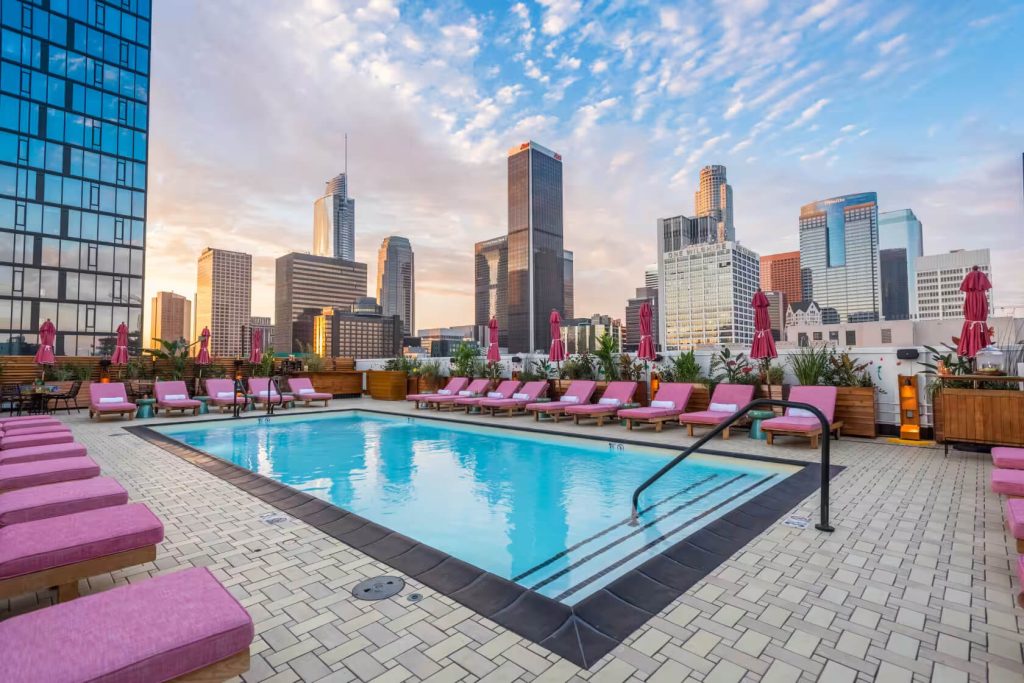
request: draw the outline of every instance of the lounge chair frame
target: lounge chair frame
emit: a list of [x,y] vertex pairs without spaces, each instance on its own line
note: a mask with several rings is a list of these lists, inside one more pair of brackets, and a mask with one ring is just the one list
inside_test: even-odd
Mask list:
[[[774,445],[774,439],[775,435],[802,437],[809,438],[811,448],[818,448],[822,430],[820,426],[812,430],[807,431],[803,430],[783,429],[762,426],[762,430],[766,436],[766,441],[768,445]],[[837,421],[830,424],[830,436],[834,436],[837,441],[840,438],[843,421]]]
[[250,652],[247,648],[243,651],[185,675],[172,679],[171,683],[218,683],[240,675],[248,671],[250,667]]
[[79,597],[79,580],[154,561],[158,552],[155,544],[48,569],[0,580],[0,598],[8,598],[53,587],[57,588],[58,602],[64,602]]

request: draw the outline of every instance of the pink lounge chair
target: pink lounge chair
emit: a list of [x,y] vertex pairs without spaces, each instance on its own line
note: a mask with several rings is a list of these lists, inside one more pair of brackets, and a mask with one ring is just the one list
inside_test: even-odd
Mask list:
[[126,415],[133,420],[136,413],[136,405],[128,400],[126,391],[123,383],[105,383],[95,382],[90,385],[89,417],[100,419],[106,415]]
[[451,377],[445,386],[441,389],[432,393],[422,393],[410,394],[406,396],[406,401],[414,401],[418,408],[420,403],[428,401],[434,398],[452,396],[463,390],[469,382],[468,378],[462,377]]
[[27,419],[0,423],[0,431],[6,432],[8,431],[43,426],[59,425],[61,426],[65,425],[61,421],[49,416],[32,416],[31,419]]
[[632,431],[634,424],[653,424],[656,431],[660,432],[667,421],[674,421],[684,412],[693,389],[695,385],[684,383],[662,383],[659,388],[650,406],[644,407],[622,409],[618,413],[619,419],[626,419],[627,429]]
[[115,479],[108,477],[96,477],[89,479],[68,481],[11,491],[0,495],[0,527],[81,512],[88,510],[127,504],[128,500],[128,493]]
[[[805,409],[787,408],[783,416],[766,420],[760,424],[766,436],[767,444],[772,445],[777,434],[810,438],[811,447],[816,448],[822,433],[821,423],[817,417]],[[809,404],[819,409],[824,415],[829,423],[829,434],[834,433],[838,440],[843,422],[833,420],[838,388],[830,386],[796,386],[791,389],[788,401]]]
[[0,428],[24,422],[45,421],[59,421],[51,416],[41,415],[19,415],[17,416],[9,416],[0,418]]
[[15,436],[20,436],[30,434],[35,434],[71,431],[68,426],[58,422],[53,423],[27,423],[14,427],[9,427],[1,431],[2,437]]
[[292,402],[295,398],[290,394],[280,394],[267,377],[249,377],[248,382],[249,391],[253,398],[254,404],[260,404],[269,402],[284,407],[286,403]]
[[626,381],[624,382],[610,382],[607,386],[603,395],[596,404],[591,404],[571,406],[565,409],[565,415],[572,415],[575,424],[579,424],[581,418],[595,418],[597,426],[602,426],[606,418],[614,417],[623,405],[630,402],[638,386],[637,382]]
[[998,468],[1009,469],[1019,469],[1024,470],[1024,448],[1006,447],[994,447],[991,452],[994,466]]
[[155,415],[162,409],[169,413],[175,411],[183,415],[190,410],[194,416],[199,414],[201,402],[188,397],[188,391],[184,381],[161,381],[154,383],[154,394],[157,402],[155,406]]
[[7,598],[56,586],[58,590],[58,600],[62,602],[78,597],[78,580],[152,561],[156,558],[156,545],[164,539],[163,523],[143,504],[137,503],[96,509],[77,513],[0,527],[0,598]]
[[528,382],[519,390],[506,399],[494,399],[486,398],[480,401],[481,414],[486,410],[493,416],[500,412],[507,411],[509,417],[516,413],[525,414],[525,407],[536,401],[539,396],[547,390],[548,382],[543,380]]
[[[754,385],[728,384],[723,383],[716,386],[712,394],[707,410],[680,414],[679,418],[680,424],[686,425],[689,436],[694,436],[694,426],[716,426],[728,419],[753,399],[754,391]],[[722,432],[722,437],[727,440],[730,435],[731,426]]]
[[424,402],[428,407],[432,406],[440,411],[442,406],[447,406],[450,412],[453,408],[456,400],[460,398],[479,398],[485,393],[491,381],[487,379],[474,379],[467,385],[454,394],[450,395],[438,395],[425,399]]
[[525,408],[528,412],[533,412],[536,422],[542,413],[548,415],[556,424],[566,409],[571,406],[587,404],[596,388],[597,382],[588,380],[573,380],[559,401],[543,403],[530,403]]
[[188,569],[92,594],[74,601],[37,610],[0,622],[0,642],[5,643],[5,655],[0,660],[0,678],[7,683],[48,681],[223,681],[245,673],[249,667],[249,648],[255,635],[252,619],[244,608],[214,577],[207,568]]
[[309,378],[290,378],[288,381],[288,386],[296,400],[301,402],[308,407],[315,401],[323,401],[324,408],[328,406],[330,400],[334,397],[331,393],[317,392],[314,388]]
[[82,456],[30,462],[0,465],[0,492],[72,480],[92,478],[99,475],[100,468],[89,456]]
[[206,390],[209,397],[208,405],[219,408],[222,412],[226,409],[232,409],[237,402],[243,409],[248,405],[249,399],[245,396],[237,396],[235,390],[235,385],[233,381],[229,379],[207,379],[205,382],[206,386]]
[[7,465],[19,463],[65,458],[86,456],[86,448],[81,444],[72,441],[68,443],[53,444],[0,450],[0,465]]
[[994,469],[992,472],[992,483],[991,485],[993,492],[1000,494],[1019,498],[1024,497],[1024,470],[1000,469]]
[[29,447],[34,446],[40,446],[65,443],[69,443],[73,441],[73,437],[70,430],[59,431],[40,433],[30,433],[26,434],[16,433],[10,436],[5,435],[0,438],[0,450],[4,450]]
[[494,391],[488,392],[485,396],[473,397],[460,396],[454,400],[451,405],[453,409],[460,408],[468,412],[470,408],[479,406],[480,402],[486,399],[501,399],[508,398],[520,388],[520,382],[513,380],[503,380]]
[[1007,521],[1010,531],[1016,540],[1017,553],[1024,554],[1024,498],[1013,498],[1007,501]]

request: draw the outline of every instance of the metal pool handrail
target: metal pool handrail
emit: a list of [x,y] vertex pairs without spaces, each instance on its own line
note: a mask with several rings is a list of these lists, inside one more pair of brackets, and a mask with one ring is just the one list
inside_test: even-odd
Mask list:
[[751,410],[763,406],[781,406],[789,408],[799,408],[809,411],[817,417],[822,427],[822,436],[820,440],[821,462],[821,484],[820,521],[814,528],[831,533],[835,529],[829,523],[829,485],[831,425],[821,410],[811,404],[773,399],[756,399],[742,408],[725,421],[718,425],[640,485],[632,494],[632,507],[630,524],[634,526],[638,524],[638,500],[641,493],[670,470],[713,438],[731,426]]

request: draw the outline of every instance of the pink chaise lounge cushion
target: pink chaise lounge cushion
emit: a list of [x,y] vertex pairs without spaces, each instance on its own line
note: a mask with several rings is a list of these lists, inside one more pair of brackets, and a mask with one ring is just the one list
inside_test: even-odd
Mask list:
[[83,445],[76,442],[52,444],[0,450],[0,465],[8,465],[12,464],[73,457],[86,456],[86,449]]
[[142,502],[97,509],[8,526],[0,527],[0,578],[10,578],[157,544],[162,541],[164,535],[162,522]]
[[684,412],[694,385],[685,383],[667,383],[661,385],[653,400],[660,401],[671,401],[676,405],[673,409],[651,406],[623,409],[618,412],[619,418],[646,419],[675,416]]
[[311,381],[307,378],[292,378],[288,380],[289,389],[296,399],[305,402],[316,400],[329,400],[333,398],[333,395],[328,393],[315,391]]
[[1004,447],[994,447],[992,450],[992,457],[994,465],[998,468],[1011,469],[1024,469],[1024,448]]
[[534,402],[547,388],[547,381],[537,381],[535,382],[528,382],[520,389],[515,393],[522,393],[527,396],[524,398],[516,398],[510,397],[503,399],[486,399],[481,400],[479,405],[482,407],[497,408],[509,408],[521,406]]
[[0,495],[0,526],[3,526],[76,513],[99,508],[126,504],[128,500],[128,493],[115,479],[108,477],[95,477],[90,479],[68,481],[11,491]]
[[[565,414],[576,415],[609,414],[614,414],[619,410],[619,406],[630,401],[635,393],[637,386],[637,382],[610,382],[598,403],[572,406],[565,409]],[[602,404],[600,400],[614,398],[619,400],[619,405]]]
[[[90,410],[94,413],[135,411],[136,405],[128,401],[125,387],[123,383],[116,382],[108,383],[94,382],[89,386],[90,396]],[[104,403],[100,401],[104,399],[121,399],[116,402]]]
[[64,481],[92,478],[99,475],[100,468],[89,456],[82,456],[4,465],[0,465],[0,492]]
[[5,432],[15,430],[47,425],[63,425],[62,421],[49,416],[32,416],[29,419],[0,423],[0,430]]
[[[157,400],[157,408],[184,409],[194,409],[200,406],[201,402],[197,400],[187,398],[188,392],[185,382],[178,380],[156,382],[154,385],[154,393]],[[167,396],[176,396],[181,395],[187,397],[182,399],[168,399]]]
[[40,681],[103,681],[109,683],[172,680],[248,649],[254,637],[253,621],[244,608],[214,577],[206,567],[188,569],[90,595],[0,622],[0,642],[5,643],[5,655],[0,660],[0,678],[8,683],[26,683]]
[[444,394],[440,394],[436,392],[432,393],[424,393],[410,394],[406,396],[406,400],[417,401],[424,401],[430,398],[444,397],[456,395],[460,391],[464,389],[469,382],[468,378],[460,377],[452,377],[442,389],[451,393]]
[[1,438],[8,438],[17,436],[21,436],[43,434],[59,434],[66,433],[70,434],[71,430],[68,426],[60,424],[34,424],[24,428],[4,430]]
[[567,396],[574,397],[579,400],[573,401],[560,400],[543,403],[530,403],[525,406],[525,410],[544,412],[560,411],[571,406],[587,404],[596,388],[598,382],[587,380],[573,380],[563,395],[563,397]]
[[478,396],[461,396],[457,393],[449,395],[442,395],[436,394],[428,397],[424,400],[430,403],[440,404],[455,403],[460,399],[469,399],[474,402],[480,400],[482,394],[487,390],[490,380],[484,379],[474,380],[459,391],[467,391]]
[[1007,495],[1020,496],[1024,496],[1024,470],[1002,469],[994,469],[992,473],[992,490],[997,493]]
[[45,420],[50,420],[57,421],[56,419],[48,416],[38,415],[20,415],[16,416],[0,417],[0,426],[5,426],[22,422]]
[[821,430],[821,424],[817,417],[789,416],[783,416],[766,420],[761,423],[762,429],[772,429],[784,431],[794,431],[809,432]]
[[1011,499],[1007,501],[1007,514],[1008,524],[1012,534],[1017,539],[1024,539],[1024,498],[1018,498],[1016,499]]
[[6,436],[0,437],[0,449],[6,450],[16,448],[21,448],[33,446],[39,446],[73,442],[71,431],[64,431]]

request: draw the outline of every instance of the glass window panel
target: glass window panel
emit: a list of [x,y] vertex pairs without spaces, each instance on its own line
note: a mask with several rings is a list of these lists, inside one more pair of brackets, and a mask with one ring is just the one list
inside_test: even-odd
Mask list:
[[60,240],[49,238],[42,239],[41,258],[40,265],[55,268],[60,267]]
[[51,235],[59,235],[61,231],[61,210],[57,207],[43,206],[43,233]]
[[0,329],[8,330],[12,328],[11,319],[12,301],[8,299],[0,299]]
[[51,142],[46,144],[45,159],[45,166],[46,170],[59,173],[63,172],[63,165],[64,147],[62,145]]
[[97,233],[98,215],[91,212],[82,212],[82,226],[81,235],[82,239],[91,240],[97,240]]
[[113,217],[105,215],[98,216],[99,228],[99,233],[98,238],[100,241],[113,242],[115,237],[115,230]]
[[65,298],[69,300],[77,300],[79,297],[79,288],[78,290],[79,277],[78,273],[65,273]]
[[62,240],[60,246],[60,264],[62,268],[79,269],[79,264],[80,242],[69,240]]
[[[54,270],[42,269],[40,273],[39,297],[54,299],[58,298],[58,271]],[[54,318],[55,310],[49,317]],[[44,320],[47,316],[44,315],[40,317]]]
[[106,245],[100,245],[99,247],[97,269],[104,272],[113,272],[113,263],[114,247]]
[[81,273],[79,276],[79,299],[87,301],[95,301],[96,276],[94,274],[88,273]]
[[139,249],[133,249],[131,253],[131,273],[134,275],[143,275],[143,250]]
[[0,295],[10,296],[13,292],[12,284],[13,282],[13,267],[9,265],[0,265]]

